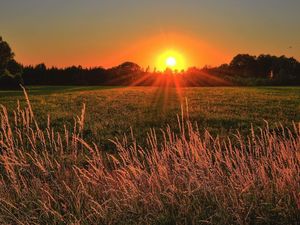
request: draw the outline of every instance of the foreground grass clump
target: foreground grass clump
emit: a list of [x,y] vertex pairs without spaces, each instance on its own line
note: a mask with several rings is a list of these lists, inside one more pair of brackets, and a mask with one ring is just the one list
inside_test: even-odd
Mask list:
[[151,130],[147,138],[148,147],[142,148],[135,143],[128,143],[125,138],[121,141],[114,141],[117,152],[112,154],[102,151],[96,145],[85,142],[82,134],[84,127],[84,107],[80,116],[75,117],[73,130],[66,127],[62,133],[55,132],[49,119],[47,128],[40,129],[28,100],[28,105],[23,110],[19,107],[14,111],[12,120],[4,106],[0,115],[1,124],[0,141],[0,224],[7,224],[213,224],[297,224],[300,220],[300,124],[294,124],[294,130],[289,130],[282,127],[272,130],[267,126],[258,133],[252,132],[247,138],[237,134],[235,139],[224,141],[218,138],[214,138],[207,132],[201,134],[195,125],[178,117],[179,134],[173,133],[170,127],[162,131],[163,141],[158,143],[155,131]]

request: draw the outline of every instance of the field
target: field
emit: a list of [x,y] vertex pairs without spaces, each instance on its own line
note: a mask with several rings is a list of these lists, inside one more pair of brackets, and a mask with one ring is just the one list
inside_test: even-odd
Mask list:
[[[177,115],[181,115],[181,107],[188,108],[190,121],[197,122],[201,131],[207,130],[214,136],[218,135],[222,137],[233,134],[238,130],[244,134],[249,134],[251,125],[256,128],[265,126],[267,121],[272,128],[279,123],[290,127],[292,122],[300,122],[300,88],[283,87],[237,88],[228,87],[224,88],[186,88],[179,91],[173,88],[164,89],[145,87],[31,87],[28,92],[32,106],[38,121],[46,126],[48,113],[51,118],[52,126],[61,129],[65,123],[72,128],[74,117],[81,113],[82,105],[86,104],[84,135],[86,139],[94,142],[106,150],[109,150],[114,147],[108,139],[121,138],[125,134],[131,137],[131,129],[140,144],[144,144],[146,134],[150,128],[163,129],[169,124],[174,130],[177,126]],[[18,99],[24,105],[25,99],[22,91],[15,92],[7,91],[0,91],[0,104],[7,107],[9,111],[16,108]]]
[[215,88],[187,88],[183,89],[144,87],[28,87],[27,91],[28,97],[21,91],[0,91],[0,103],[3,107],[0,116],[1,126],[0,135],[0,224],[300,224],[300,87],[267,87],[245,88],[241,87]]

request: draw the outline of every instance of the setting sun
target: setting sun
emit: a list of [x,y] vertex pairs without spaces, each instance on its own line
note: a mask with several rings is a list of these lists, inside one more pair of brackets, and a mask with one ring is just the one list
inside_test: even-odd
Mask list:
[[168,68],[173,70],[176,71],[186,70],[186,61],[182,54],[174,50],[167,50],[158,56],[156,62],[156,66],[157,70],[162,71],[166,70]]
[[168,57],[166,61],[166,65],[169,67],[174,68],[172,67],[176,66],[176,59],[175,58],[171,56],[172,57]]

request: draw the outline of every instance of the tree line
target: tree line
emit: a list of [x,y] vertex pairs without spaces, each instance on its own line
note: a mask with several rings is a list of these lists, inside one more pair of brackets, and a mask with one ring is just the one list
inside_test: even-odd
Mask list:
[[234,57],[229,64],[224,64],[218,67],[190,68],[185,71],[173,71],[169,68],[162,72],[154,70],[150,72],[150,68],[144,69],[132,62],[125,62],[118,66],[107,69],[100,67],[88,68],[84,68],[80,66],[73,66],[65,68],[47,67],[44,63],[33,66],[24,66],[14,60],[14,54],[9,45],[0,36],[0,88],[18,88],[19,84],[28,85],[95,85],[126,86],[130,85],[137,86],[163,86],[165,85],[174,86],[178,85],[183,86],[203,86],[248,85],[300,85],[300,64],[296,59],[283,56],[259,55],[258,57],[247,54],[240,54]]
[[294,58],[290,58],[283,56],[278,57],[276,56],[262,54],[257,57],[246,54],[240,54],[235,56],[229,64],[224,64],[218,67],[210,69],[210,73],[214,74],[218,76],[222,76],[229,80],[244,82],[246,84],[247,81],[251,81],[255,85],[259,84],[282,85],[300,85],[300,63]]

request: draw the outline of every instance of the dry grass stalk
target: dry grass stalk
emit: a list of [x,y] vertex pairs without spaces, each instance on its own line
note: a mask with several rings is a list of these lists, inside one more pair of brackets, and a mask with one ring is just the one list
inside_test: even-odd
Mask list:
[[169,126],[162,133],[164,140],[158,144],[156,132],[151,129],[148,135],[148,148],[141,148],[135,143],[131,144],[115,141],[117,151],[114,155],[103,152],[96,146],[86,143],[82,134],[84,126],[85,105],[80,116],[76,120],[72,131],[64,127],[65,132],[61,134],[54,131],[48,118],[47,128],[40,129],[33,113],[26,91],[27,107],[21,110],[19,103],[12,121],[6,109],[2,105],[0,139],[0,224],[62,224],[66,223],[81,224],[142,224],[171,224],[175,223],[184,224],[297,224],[300,220],[300,124],[293,123],[293,130],[280,127],[271,131],[268,126],[256,133],[252,127],[250,135],[246,138],[237,133],[236,138],[225,141],[213,137],[207,132],[201,135],[196,126],[182,117],[178,117],[178,124],[180,128],[180,134],[174,134]]

